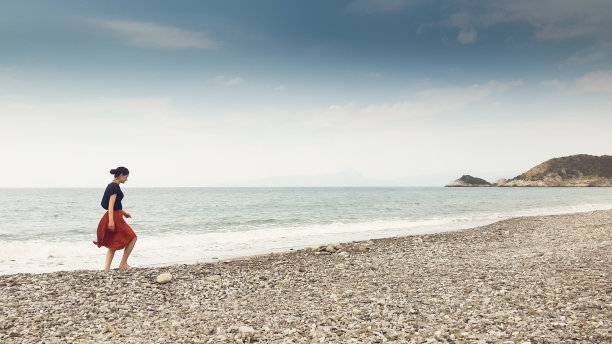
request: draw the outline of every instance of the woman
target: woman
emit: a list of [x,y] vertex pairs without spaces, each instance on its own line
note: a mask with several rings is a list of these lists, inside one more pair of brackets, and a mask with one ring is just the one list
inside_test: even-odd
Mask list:
[[120,184],[127,181],[129,174],[129,170],[124,167],[119,167],[110,171],[114,176],[114,180],[107,186],[102,199],[101,204],[104,209],[108,210],[99,223],[97,230],[97,241],[93,242],[99,247],[104,246],[108,248],[106,259],[105,270],[110,270],[111,263],[114,257],[115,251],[125,249],[123,255],[119,268],[124,270],[131,267],[127,264],[127,260],[135,244],[137,237],[133,230],[126,222],[123,217],[131,218],[131,215],[123,210],[121,202],[124,196],[120,188]]

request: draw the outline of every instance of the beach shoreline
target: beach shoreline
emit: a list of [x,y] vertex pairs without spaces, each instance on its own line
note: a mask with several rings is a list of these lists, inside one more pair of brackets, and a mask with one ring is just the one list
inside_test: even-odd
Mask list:
[[[139,267],[156,267],[217,261],[242,256],[294,250],[334,242],[344,242],[449,231],[481,226],[512,217],[562,214],[612,209],[610,192],[601,188],[510,188],[467,189],[406,187],[402,188],[354,188],[222,189],[146,189],[130,192],[130,211],[133,217],[127,221],[140,238],[130,258],[131,265]],[[18,204],[14,211],[3,211],[4,224],[0,230],[0,275],[20,273],[41,273],[87,269],[95,270],[103,267],[106,250],[92,244],[96,239],[95,231],[102,215],[98,209],[98,194],[71,189],[55,190],[33,189],[26,192],[5,192],[2,199],[6,210]],[[84,205],[69,210],[57,206],[67,202]],[[31,208],[37,210],[24,217],[19,215]],[[164,209],[157,209],[157,204],[165,204]]]
[[[299,343],[426,342],[430,340],[445,342],[499,342],[503,343],[612,342],[612,210],[585,213],[514,218],[475,228],[446,232],[352,242],[330,247],[313,248],[227,259],[217,262],[105,271],[82,270],[35,274],[0,275],[0,300],[3,321],[0,327],[0,341],[8,343],[63,342],[182,342],[205,343],[232,342]],[[174,279],[166,284],[156,283],[159,273],[171,273]]]

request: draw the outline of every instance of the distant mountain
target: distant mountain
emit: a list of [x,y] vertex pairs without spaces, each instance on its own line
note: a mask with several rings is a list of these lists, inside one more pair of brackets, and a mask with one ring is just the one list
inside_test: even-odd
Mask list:
[[612,186],[612,156],[605,155],[601,156],[596,156],[581,154],[551,159],[508,181],[504,184],[499,186],[511,186]]
[[475,177],[473,177],[469,175],[463,175],[462,177],[454,181],[453,181],[446,185],[446,187],[487,187],[492,186],[492,184],[483,179]]

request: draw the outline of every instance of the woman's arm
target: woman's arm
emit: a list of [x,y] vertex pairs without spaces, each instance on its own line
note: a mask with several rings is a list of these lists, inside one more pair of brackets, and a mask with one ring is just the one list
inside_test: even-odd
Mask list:
[[108,229],[112,231],[116,230],[115,229],[114,217],[114,204],[116,200],[117,194],[114,194],[110,196],[108,210],[109,214],[109,218]]

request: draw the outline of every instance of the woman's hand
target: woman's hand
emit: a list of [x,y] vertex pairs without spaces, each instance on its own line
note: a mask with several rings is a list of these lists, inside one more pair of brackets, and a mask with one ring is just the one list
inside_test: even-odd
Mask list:
[[115,231],[115,225],[113,221],[109,221],[108,228],[111,231]]
[[123,213],[124,217],[129,218],[131,218],[131,215],[128,213],[124,211]]

